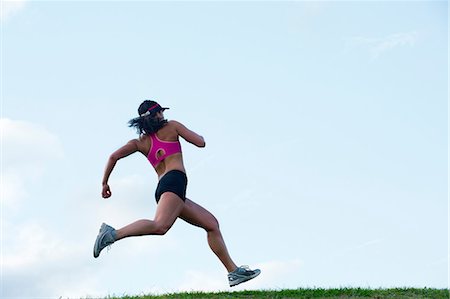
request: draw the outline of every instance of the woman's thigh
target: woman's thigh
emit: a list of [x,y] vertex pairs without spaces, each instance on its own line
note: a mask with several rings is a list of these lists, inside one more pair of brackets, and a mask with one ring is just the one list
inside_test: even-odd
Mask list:
[[185,204],[179,196],[172,192],[164,192],[161,197],[157,207],[155,216],[154,221],[163,226],[171,227],[175,221],[180,215],[183,209]]

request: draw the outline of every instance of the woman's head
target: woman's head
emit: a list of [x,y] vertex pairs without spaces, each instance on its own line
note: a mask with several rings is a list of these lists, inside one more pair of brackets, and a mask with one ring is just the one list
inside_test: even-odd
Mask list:
[[167,122],[162,113],[165,110],[170,108],[164,108],[160,106],[156,101],[146,100],[139,105],[138,111],[139,117],[133,119],[129,121],[129,126],[135,128],[139,134],[147,134],[154,133],[164,126]]
[[139,116],[155,115],[157,113],[165,110],[170,108],[164,108],[160,106],[157,102],[149,100],[146,100],[139,106],[138,111]]

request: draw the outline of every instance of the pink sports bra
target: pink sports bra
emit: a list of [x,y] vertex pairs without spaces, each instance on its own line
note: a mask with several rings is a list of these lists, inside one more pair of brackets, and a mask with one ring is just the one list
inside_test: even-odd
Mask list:
[[155,167],[167,157],[177,153],[182,153],[180,142],[178,141],[166,141],[160,140],[155,133],[149,135],[152,141],[151,147],[147,157],[152,166]]

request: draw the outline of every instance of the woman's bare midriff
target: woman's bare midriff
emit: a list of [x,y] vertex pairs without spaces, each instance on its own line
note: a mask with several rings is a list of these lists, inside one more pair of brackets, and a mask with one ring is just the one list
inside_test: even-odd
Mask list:
[[179,170],[185,173],[186,173],[186,171],[183,163],[182,154],[178,153],[167,157],[160,163],[156,166],[155,171],[157,172],[158,178],[159,179],[165,174],[170,171],[173,170]]

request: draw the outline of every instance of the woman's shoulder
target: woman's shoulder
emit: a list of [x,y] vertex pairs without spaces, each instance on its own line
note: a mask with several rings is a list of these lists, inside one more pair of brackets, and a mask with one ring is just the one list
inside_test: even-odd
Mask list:
[[167,126],[171,128],[173,130],[178,132],[180,127],[184,127],[183,126],[179,121],[174,120],[170,120],[167,122]]
[[176,120],[169,120],[168,123],[171,127],[179,129],[185,128],[185,125],[182,123]]
[[150,137],[146,134],[141,134],[137,139],[133,139],[137,142],[141,142],[146,140]]
[[144,134],[140,135],[137,139],[134,139],[134,141],[137,145],[139,147],[147,145],[149,142],[150,136],[146,134]]
[[149,147],[151,142],[150,139],[149,135],[145,134],[142,134],[137,138],[129,141],[132,143],[136,143],[135,144],[139,151],[143,153],[148,152],[148,147]]
[[175,120],[168,120],[168,122],[167,123],[172,126],[176,126],[180,125],[180,122],[179,122]]

